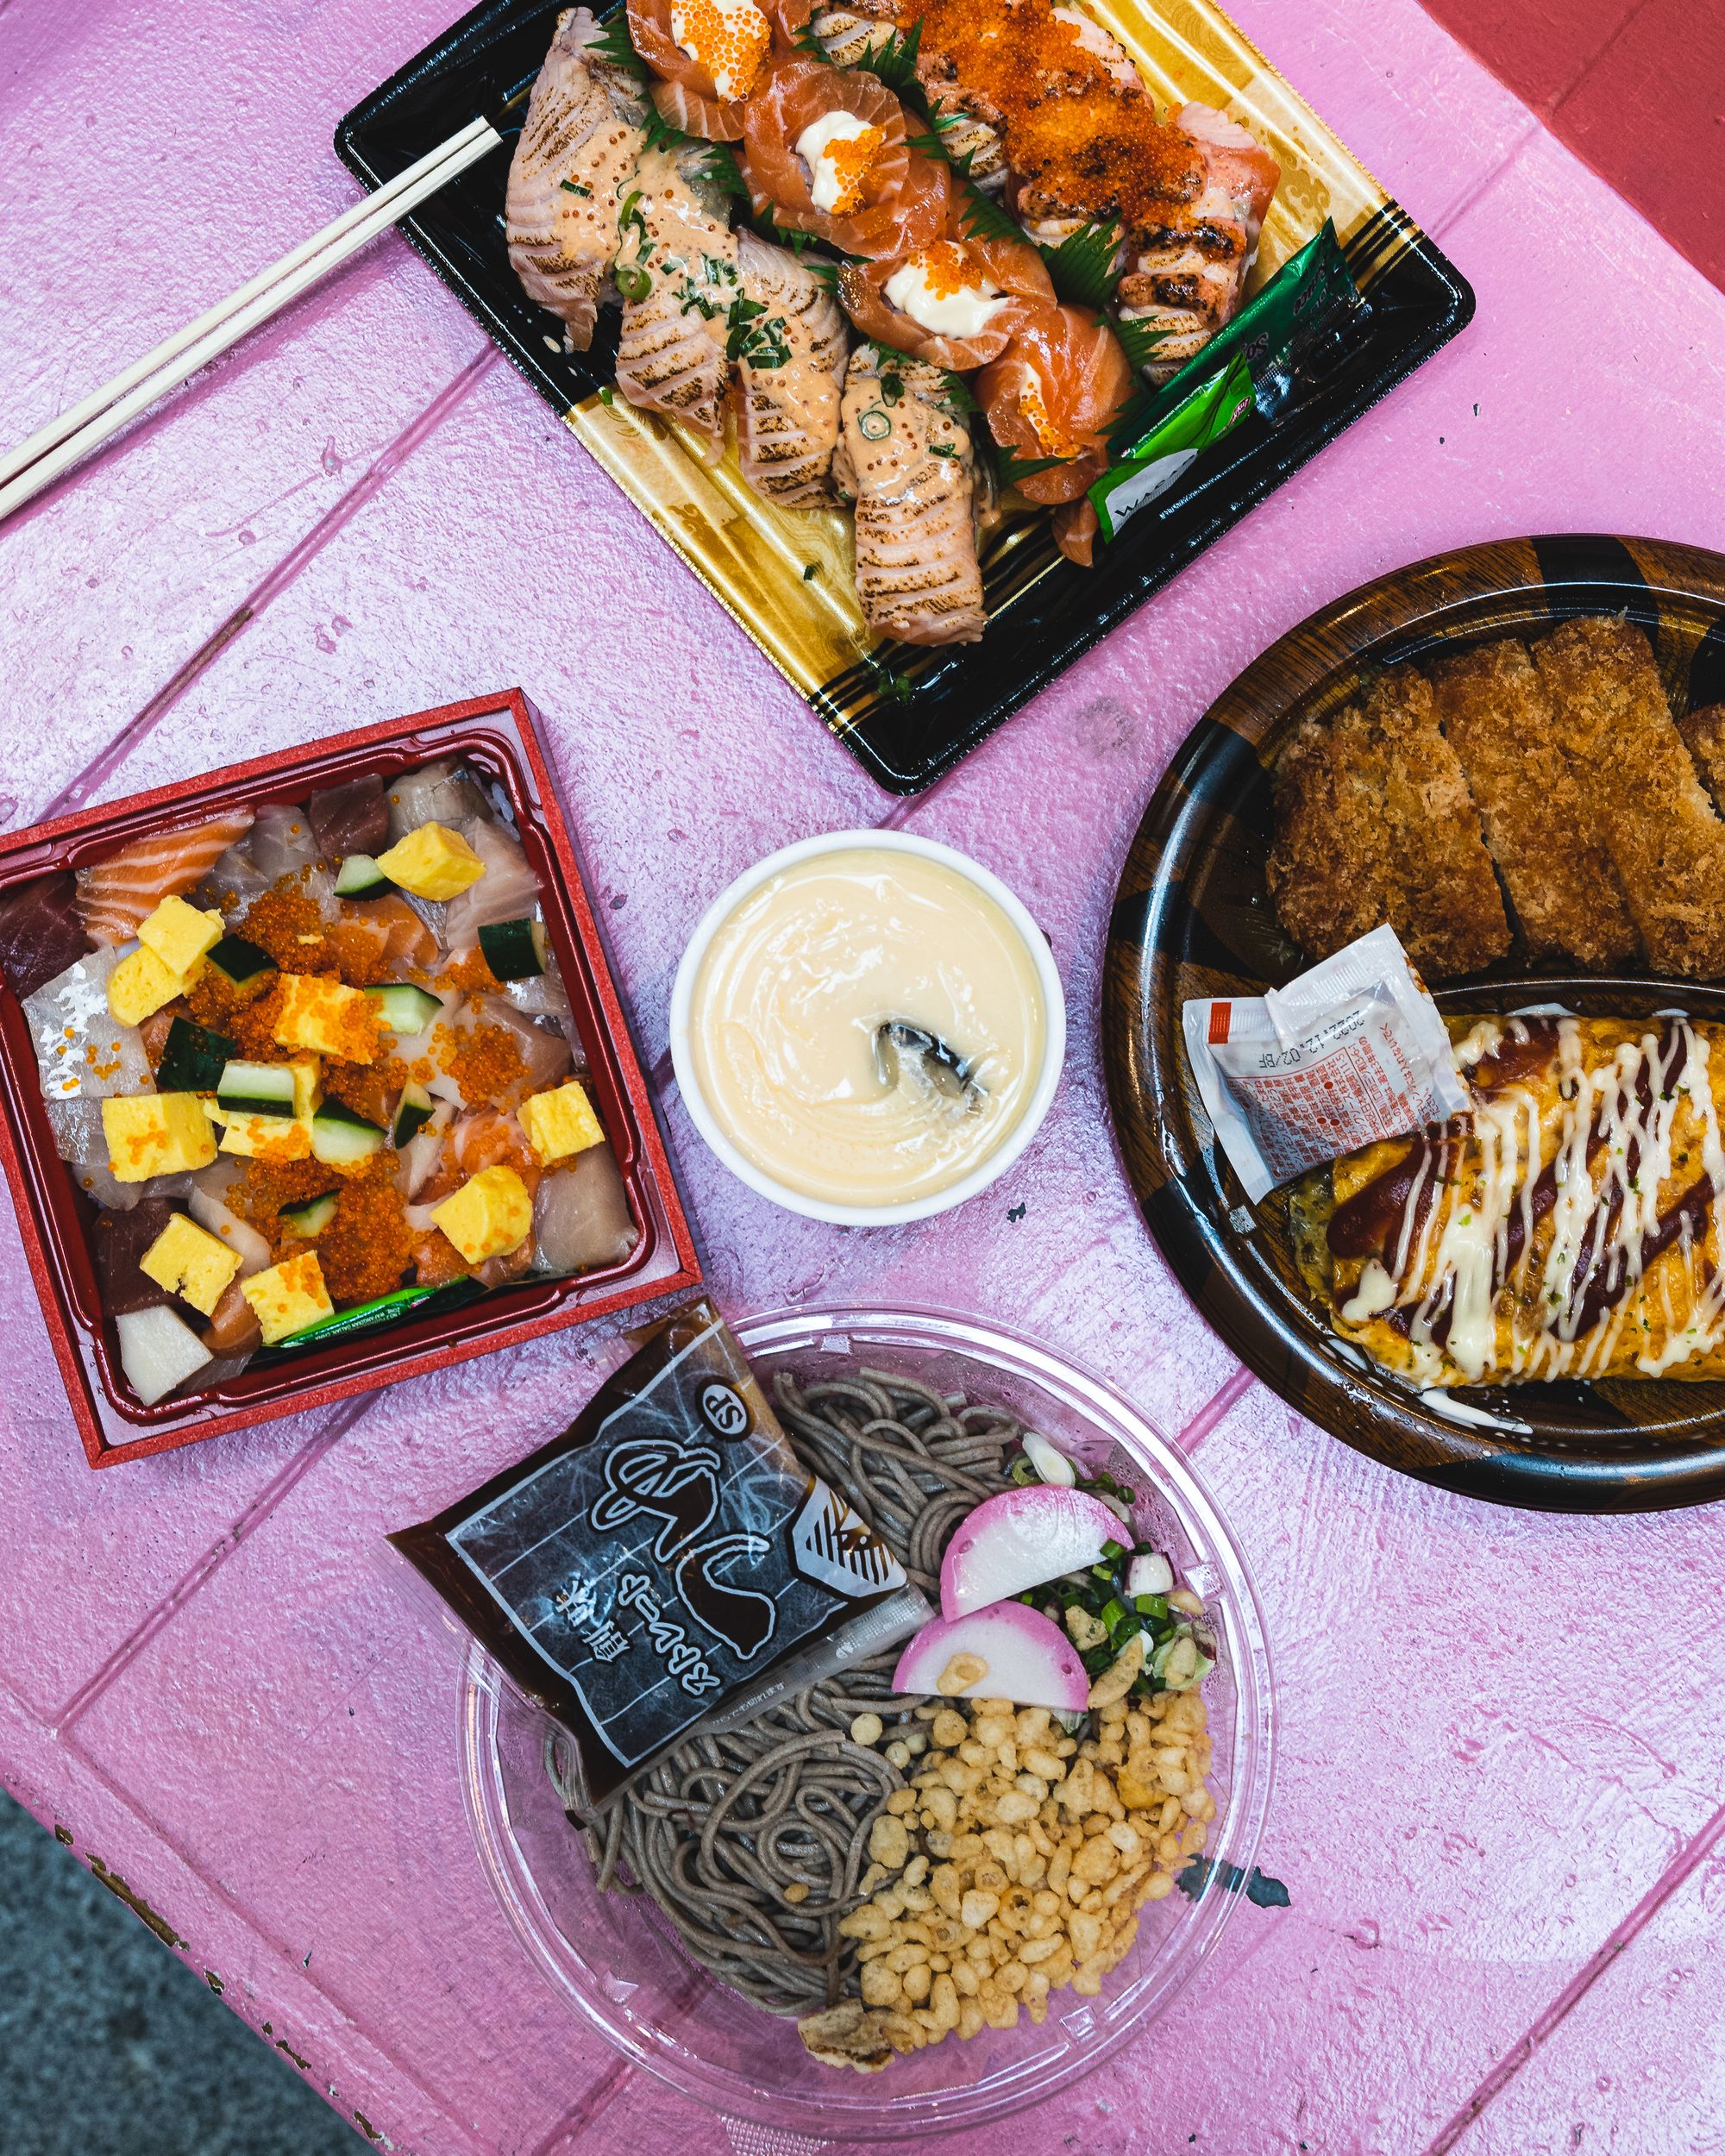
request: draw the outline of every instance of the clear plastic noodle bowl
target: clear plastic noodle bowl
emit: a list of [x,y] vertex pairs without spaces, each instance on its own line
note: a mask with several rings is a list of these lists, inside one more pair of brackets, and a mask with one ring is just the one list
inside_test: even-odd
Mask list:
[[1242,1556],[1201,1485],[1177,1450],[1114,1389],[1031,1339],[944,1313],[862,1309],[782,1311],[733,1325],[767,1388],[779,1368],[816,1377],[831,1360],[881,1368],[1006,1405],[1094,1472],[1105,1468],[1136,1491],[1135,1525],[1204,1596],[1220,1645],[1217,1666],[1203,1685],[1215,1760],[1209,1786],[1218,1805],[1202,1887],[1145,1907],[1137,1942],[1094,1999],[1054,1992],[1044,2024],[944,2040],[870,2076],[825,2067],[805,2053],[792,2021],[766,2015],[706,1975],[681,1950],[669,1927],[643,1897],[596,1892],[586,1857],[545,1771],[546,1717],[521,1700],[479,1648],[469,1656],[463,1690],[463,1779],[480,1853],[504,1910],[530,1953],[565,2001],[627,2058],[726,2118],[819,2141],[904,2142],[1014,2114],[1074,2083],[1120,2050],[1161,2014],[1214,1946],[1255,1858],[1270,1798],[1274,1725],[1269,1661],[1259,1610]]

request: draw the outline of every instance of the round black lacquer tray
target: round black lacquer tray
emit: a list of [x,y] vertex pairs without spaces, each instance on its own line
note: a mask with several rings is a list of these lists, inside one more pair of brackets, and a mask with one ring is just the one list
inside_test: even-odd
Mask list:
[[[1509,633],[1536,635],[1577,613],[1625,613],[1647,630],[1676,712],[1725,701],[1725,556],[1667,542],[1589,535],[1514,540],[1464,548],[1399,570],[1340,599],[1276,642],[1221,697],[1186,739],[1147,807],[1121,875],[1108,934],[1103,1008],[1105,1058],[1115,1131],[1126,1170],[1152,1234],[1182,1283],[1232,1349],[1290,1405],[1356,1449],[1399,1470],[1477,1498],[1572,1513],[1653,1510],[1725,1496],[1725,1383],[1627,1380],[1471,1388],[1450,1395],[1448,1414],[1371,1368],[1334,1333],[1297,1275],[1277,1194],[1253,1208],[1215,1145],[1181,1041],[1180,1007],[1190,997],[1261,994],[1308,962],[1277,926],[1264,881],[1271,830],[1270,768],[1289,728],[1343,706],[1379,667]],[[1725,1019],[1725,985],[1545,973],[1511,955],[1490,971],[1443,987],[1437,1000],[1450,1010],[1485,1012],[1554,1000],[1585,1014],[1634,1016],[1676,1008]]]

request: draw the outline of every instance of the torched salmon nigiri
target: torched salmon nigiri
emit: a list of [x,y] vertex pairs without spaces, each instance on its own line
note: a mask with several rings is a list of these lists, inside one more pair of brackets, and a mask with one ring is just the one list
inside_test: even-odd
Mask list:
[[982,636],[986,620],[976,546],[977,494],[975,453],[967,422],[951,405],[950,380],[938,368],[865,344],[850,356],[842,407],[842,437],[833,471],[842,492],[854,498],[857,592],[868,624],[881,635],[918,645],[975,642]]
[[696,153],[657,150],[641,159],[619,217],[620,241],[614,273],[624,302],[615,385],[631,404],[677,418],[708,438],[716,454],[721,447],[731,370],[727,349],[732,310],[740,291],[737,236],[704,199]]
[[512,158],[505,197],[505,221],[510,261],[530,297],[565,322],[570,342],[580,351],[590,347],[605,278],[617,248],[619,192],[642,148],[644,106],[638,87],[612,70],[589,66],[586,51],[598,34],[593,16],[583,7],[561,16],[555,39],[531,94],[527,118]]
[[833,501],[831,467],[838,439],[841,387],[849,342],[844,317],[827,285],[789,251],[769,244],[745,229],[737,236],[744,305],[730,342],[737,363],[739,457],[743,475],[760,493],[789,508],[823,506]]

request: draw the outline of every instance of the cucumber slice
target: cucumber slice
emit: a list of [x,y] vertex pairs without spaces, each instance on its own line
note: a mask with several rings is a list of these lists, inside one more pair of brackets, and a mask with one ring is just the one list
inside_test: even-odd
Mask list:
[[359,1165],[374,1154],[384,1145],[386,1133],[336,1100],[327,1100],[315,1112],[311,1124],[311,1145],[314,1156],[326,1166],[343,1168]]
[[239,936],[224,936],[206,954],[208,965],[235,987],[243,985],[274,968],[274,961],[260,947]]
[[172,1021],[156,1074],[157,1088],[163,1093],[184,1092],[209,1093],[216,1089],[226,1065],[235,1054],[236,1044],[227,1037],[176,1015]]
[[295,1114],[295,1073],[289,1065],[230,1060],[223,1067],[217,1083],[217,1105],[225,1113],[290,1118]]
[[390,1141],[397,1150],[402,1150],[430,1119],[435,1111],[435,1105],[426,1089],[411,1080],[405,1087],[397,1109]]
[[333,1344],[352,1335],[362,1335],[399,1321],[402,1318],[441,1315],[474,1300],[487,1292],[479,1282],[465,1276],[440,1287],[412,1286],[340,1312],[276,1343],[254,1357],[254,1367],[267,1366],[290,1351]]
[[336,895],[354,899],[367,899],[386,896],[398,887],[382,872],[371,856],[357,854],[345,857],[342,862],[335,884]]
[[329,1224],[336,1211],[337,1201],[336,1194],[329,1193],[294,1206],[281,1207],[279,1217],[300,1236],[308,1239],[316,1238]]
[[379,1005],[383,1025],[397,1034],[406,1037],[419,1033],[442,1008],[441,999],[409,982],[367,988],[364,993]]
[[483,924],[477,932],[480,950],[492,974],[499,982],[526,979],[543,975],[546,971],[547,942],[544,923],[537,920],[518,919]]

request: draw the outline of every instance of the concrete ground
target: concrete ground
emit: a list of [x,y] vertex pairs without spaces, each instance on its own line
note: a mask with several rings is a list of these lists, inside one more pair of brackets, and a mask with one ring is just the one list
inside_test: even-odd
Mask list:
[[0,2148],[6,2156],[354,2156],[366,2144],[319,2099],[290,2065],[260,2041],[29,1815],[0,1792]]

